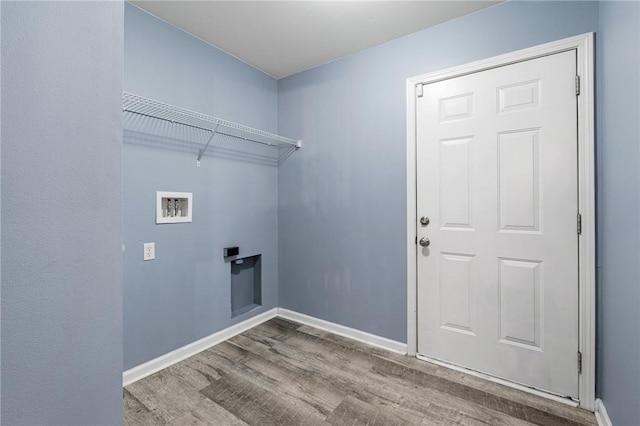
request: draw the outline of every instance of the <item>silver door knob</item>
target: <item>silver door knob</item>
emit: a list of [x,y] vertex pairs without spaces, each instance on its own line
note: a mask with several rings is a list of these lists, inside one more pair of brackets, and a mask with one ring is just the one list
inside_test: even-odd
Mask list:
[[430,219],[428,217],[424,216],[420,218],[420,221],[421,225],[425,226],[429,225],[430,221]]
[[430,239],[427,237],[421,237],[419,241],[420,246],[424,247],[428,247],[430,244]]

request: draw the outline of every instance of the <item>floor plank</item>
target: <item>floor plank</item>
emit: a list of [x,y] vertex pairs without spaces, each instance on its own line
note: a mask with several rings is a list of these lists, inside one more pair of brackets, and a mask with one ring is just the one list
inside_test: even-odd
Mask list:
[[159,425],[468,425],[516,426],[537,425],[597,426],[592,413],[409,357],[371,347],[350,339],[280,318],[275,318],[179,363],[126,387],[124,391],[124,422],[126,426]]
[[156,415],[147,407],[128,391],[125,388],[124,393],[124,426],[136,425],[145,426],[166,425],[167,423],[160,417]]
[[321,415],[299,400],[285,397],[280,393],[262,387],[229,372],[221,379],[202,390],[202,394],[242,420],[249,424],[262,425],[320,425],[324,423],[325,416]]
[[373,406],[351,396],[347,396],[331,414],[326,421],[332,425],[367,425],[374,426],[395,425],[399,426],[408,424],[405,419],[402,419],[387,411],[378,407]]

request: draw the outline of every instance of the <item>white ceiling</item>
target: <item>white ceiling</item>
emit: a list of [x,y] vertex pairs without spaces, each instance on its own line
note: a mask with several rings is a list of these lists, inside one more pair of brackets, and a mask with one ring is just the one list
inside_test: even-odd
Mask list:
[[500,1],[338,1],[237,1],[139,0],[131,3],[234,56],[277,79],[332,61],[341,57],[476,11],[494,5]]

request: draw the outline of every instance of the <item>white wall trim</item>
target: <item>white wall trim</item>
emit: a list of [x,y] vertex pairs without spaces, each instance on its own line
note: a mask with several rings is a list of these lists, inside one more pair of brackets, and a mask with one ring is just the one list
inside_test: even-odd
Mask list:
[[417,219],[417,150],[416,143],[417,139],[416,98],[416,83],[415,78],[409,78],[406,83],[407,97],[406,101],[407,119],[407,145],[406,149],[407,191],[407,287],[407,354],[413,356],[417,355],[417,313]]
[[403,343],[334,323],[282,308],[274,308],[189,344],[123,372],[123,386],[126,386],[179,362],[209,348],[225,341],[252,328],[277,316],[320,329],[370,345],[401,354],[407,354],[407,345]]
[[125,371],[123,374],[123,386],[126,386],[179,362],[200,352],[218,344],[254,327],[277,316],[278,308],[273,308],[267,311],[215,333],[163,355]]
[[417,344],[417,255],[415,240],[417,234],[416,191],[416,85],[420,83],[430,83],[569,50],[577,49],[577,71],[581,81],[581,93],[578,97],[579,191],[579,209],[582,216],[583,232],[579,239],[579,261],[580,265],[579,298],[579,349],[582,353],[583,367],[582,373],[579,377],[579,398],[581,408],[593,411],[595,407],[595,275],[595,197],[594,74],[594,33],[589,33],[561,40],[435,72],[407,79],[407,255],[407,313],[407,353],[416,354]]
[[403,343],[348,327],[320,319],[283,308],[278,308],[278,316],[290,320],[306,325],[323,330],[367,344],[404,355],[407,353],[407,345]]
[[599,426],[612,426],[612,423],[609,417],[606,409],[602,400],[600,399],[596,399],[595,404],[595,415]]

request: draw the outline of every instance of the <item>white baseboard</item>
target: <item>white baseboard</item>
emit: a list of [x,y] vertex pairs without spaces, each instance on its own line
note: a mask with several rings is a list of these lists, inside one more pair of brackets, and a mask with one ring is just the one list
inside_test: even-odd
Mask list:
[[612,423],[609,417],[606,409],[602,400],[598,398],[595,403],[595,415],[599,426],[612,426]]
[[168,353],[125,371],[123,374],[123,386],[126,386],[172,365],[233,337],[260,324],[273,318],[277,315],[278,308],[274,308],[215,333]]
[[341,325],[282,308],[274,308],[270,310],[189,344],[123,372],[123,386],[126,386],[179,362],[200,352],[218,344],[273,318],[278,316],[323,330],[367,344],[401,354],[407,354],[407,345],[403,343]]
[[283,308],[278,308],[278,316],[287,319],[294,321],[320,329],[345,337],[373,346],[377,347],[401,354],[407,354],[407,344],[372,334],[348,327],[320,319]]

